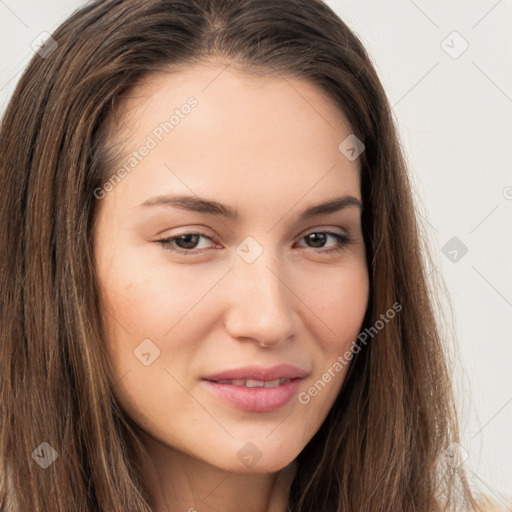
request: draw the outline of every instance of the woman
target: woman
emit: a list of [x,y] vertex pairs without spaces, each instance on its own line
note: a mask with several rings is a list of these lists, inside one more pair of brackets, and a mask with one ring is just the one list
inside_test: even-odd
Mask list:
[[109,0],[90,3],[61,25],[28,66],[5,113],[1,130],[1,368],[2,510],[123,511],[411,511],[482,510],[471,492],[458,451],[457,421],[427,274],[406,168],[384,90],[361,43],[332,10],[319,0],[253,1],[245,0]]

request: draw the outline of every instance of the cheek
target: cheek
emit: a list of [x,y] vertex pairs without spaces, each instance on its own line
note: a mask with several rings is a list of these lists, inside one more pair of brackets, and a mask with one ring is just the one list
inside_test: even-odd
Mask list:
[[[207,296],[225,272],[225,268],[199,269],[196,265],[188,268],[157,262],[151,263],[141,257],[118,258],[100,274],[107,354],[114,367],[117,378],[123,380],[120,397],[138,399],[159,389],[168,397],[172,396],[176,402],[183,390],[178,383],[188,384],[187,372],[193,365],[202,340],[206,339],[216,318],[217,308]],[[177,379],[172,380],[170,373]]]
[[[142,253],[137,257],[135,252],[131,256],[115,259],[106,271],[100,274],[102,285],[102,303],[107,310],[106,321],[111,355],[125,367],[133,364],[134,351],[143,340],[150,339],[162,349],[172,346],[173,362],[189,357],[200,340],[208,337],[208,331],[212,328],[220,311],[218,300],[212,302],[207,296],[212,290],[218,299],[216,285],[221,281],[229,266],[190,266],[168,265],[161,261],[149,263]],[[309,270],[301,269],[299,278],[290,274],[289,279],[292,289],[298,300],[295,306],[301,311],[303,327],[309,331],[316,346],[314,350],[324,366],[348,349],[359,333],[367,306],[369,287],[368,273],[365,262],[360,258],[355,258],[342,265],[321,267],[317,265]],[[166,359],[166,354],[162,354],[160,362]]]
[[336,353],[344,352],[356,338],[362,325],[367,307],[369,295],[369,279],[367,267],[363,261],[355,261],[350,265],[330,268],[322,273],[318,272],[314,279],[301,285],[300,292],[311,309],[312,313],[310,317],[316,326],[315,330],[317,343],[324,353],[331,356]]
[[224,269],[200,269],[195,266],[189,267],[169,264],[160,260],[156,262],[150,258],[145,258],[142,251],[139,257],[118,259],[117,263],[113,265],[104,282],[104,302],[120,325],[130,332],[132,338],[152,338],[162,340],[186,317],[193,311],[195,307],[222,276]]
[[[242,444],[251,438],[263,453],[276,454],[268,459],[275,465],[287,463],[295,457],[318,429],[328,413],[340,389],[348,367],[344,367],[326,385],[316,384],[357,336],[363,320],[368,298],[368,273],[362,260],[348,260],[342,265],[332,266],[309,263],[289,274],[287,282],[293,292],[290,296],[290,307],[294,307],[300,320],[296,324],[299,343],[289,355],[306,354],[313,366],[313,374],[301,390],[308,403],[295,400],[293,416],[275,419],[258,425],[241,419],[236,413],[221,408],[194,388],[195,365],[218,357],[218,349],[209,354],[208,340],[215,328],[219,328],[226,303],[222,302],[231,287],[217,287],[230,266],[180,266],[163,263],[150,264],[140,256],[133,256],[118,257],[112,266],[101,274],[104,291],[103,301],[112,315],[107,315],[109,352],[119,380],[114,387],[114,393],[121,406],[136,423],[171,446],[177,446],[212,463],[237,464],[236,454]],[[161,353],[146,367],[138,347],[144,339],[153,339]],[[231,439],[212,417],[210,410],[222,425],[226,424],[235,437]],[[152,360],[154,348],[148,343],[144,350]],[[192,399],[191,395],[199,397],[207,410]],[[230,353],[227,348],[222,356],[225,362]]]
[[317,279],[315,285],[307,289],[304,287],[302,292],[310,304],[314,304],[310,318],[312,323],[309,328],[314,335],[314,370],[304,387],[302,395],[299,395],[299,402],[309,410],[310,414],[306,421],[308,427],[317,428],[332,406],[341,388],[353,356],[352,352],[363,323],[367,307],[369,294],[369,278],[366,265],[360,261],[353,265],[332,270],[329,279],[324,275],[322,279]]
[[330,317],[338,341],[337,346],[338,352],[344,351],[347,347],[347,341],[350,343],[356,339],[362,326],[368,303],[369,293],[369,283],[368,274],[366,268],[360,268],[358,271],[348,275],[340,287],[333,299],[333,305],[338,305],[330,310],[331,315]]
[[[191,322],[188,317],[194,317],[196,303],[212,287],[215,275],[205,279],[193,278],[192,272],[170,271],[169,267],[148,264],[132,257],[118,260],[110,266],[109,271],[102,274],[102,298],[107,351],[108,357],[113,366],[117,380],[113,391],[119,403],[140,426],[146,427],[172,423],[177,431],[187,428],[182,423],[194,421],[198,414],[193,401],[183,387],[186,383],[186,371],[192,364],[194,353],[192,340],[205,337],[203,322]],[[197,307],[198,311],[204,315],[204,308]],[[180,415],[175,416],[176,411],[180,411]]]

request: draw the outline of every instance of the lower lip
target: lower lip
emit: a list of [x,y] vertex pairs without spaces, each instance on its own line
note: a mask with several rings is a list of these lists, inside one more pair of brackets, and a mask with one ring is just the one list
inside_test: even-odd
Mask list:
[[270,412],[279,409],[288,403],[297,393],[303,379],[295,378],[284,384],[274,387],[256,387],[252,388],[244,386],[238,386],[227,384],[221,384],[211,381],[203,380],[208,389],[230,403],[236,408],[251,412]]

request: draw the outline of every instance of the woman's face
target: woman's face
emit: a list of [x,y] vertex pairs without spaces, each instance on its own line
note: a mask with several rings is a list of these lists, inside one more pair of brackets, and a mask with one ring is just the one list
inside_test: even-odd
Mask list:
[[[220,65],[202,63],[177,74],[163,74],[144,81],[123,107],[119,135],[124,151],[111,184],[94,193],[99,199],[94,235],[94,247],[106,333],[106,350],[119,379],[114,392],[122,407],[138,426],[165,449],[235,472],[271,472],[285,467],[296,457],[320,427],[337,396],[348,369],[346,354],[360,331],[368,301],[369,281],[361,224],[359,163],[338,147],[352,132],[344,117],[316,86],[291,78],[249,76]],[[319,205],[339,200],[336,208],[322,209]]]

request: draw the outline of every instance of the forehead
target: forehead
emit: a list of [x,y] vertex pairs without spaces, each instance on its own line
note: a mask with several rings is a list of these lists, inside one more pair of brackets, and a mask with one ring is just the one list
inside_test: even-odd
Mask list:
[[[117,115],[121,122],[113,134],[123,148],[117,166],[125,164],[132,153],[150,143],[151,149],[134,167],[122,189],[136,195],[168,192],[172,189],[188,193],[222,194],[227,201],[239,199],[241,190],[246,194],[258,191],[270,200],[286,193],[297,201],[308,189],[325,197],[325,191],[341,192],[357,195],[359,191],[359,161],[349,161],[339,149],[339,144],[351,134],[351,128],[340,108],[316,85],[290,76],[261,76],[241,72],[225,65],[197,64],[178,71],[156,74],[146,79],[125,98]],[[184,108],[191,98],[195,98],[195,106]]]

